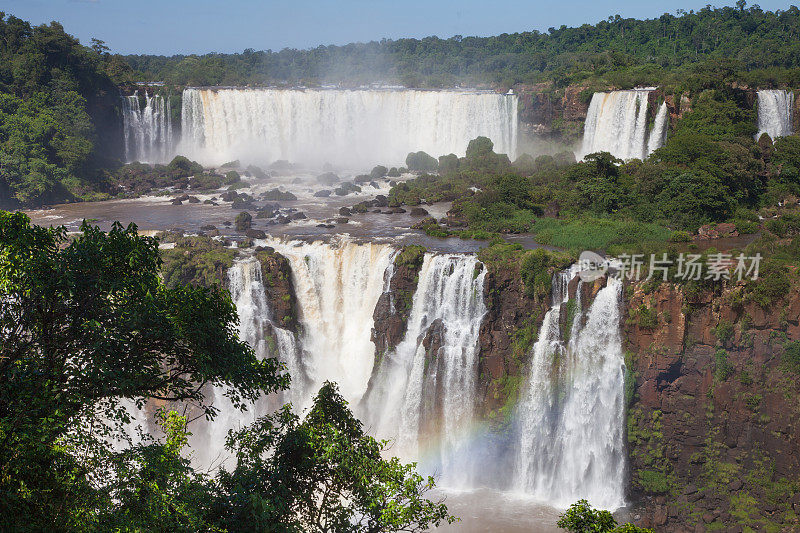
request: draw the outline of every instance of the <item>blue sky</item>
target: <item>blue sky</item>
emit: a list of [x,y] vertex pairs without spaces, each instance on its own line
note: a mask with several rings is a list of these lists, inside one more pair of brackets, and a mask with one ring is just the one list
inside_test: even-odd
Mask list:
[[[562,2],[537,0],[502,1],[480,0],[245,0],[210,1],[206,0],[0,0],[0,10],[37,24],[56,20],[85,44],[93,37],[104,40],[114,52],[168,54],[181,53],[235,52],[250,48],[257,49],[308,48],[326,44],[341,44],[386,38],[465,35],[492,35],[537,29],[543,31],[552,26],[593,23],[617,13],[625,17],[653,18],[667,11],[701,9],[708,1],[675,0],[665,3],[646,0],[571,0]],[[788,9],[792,1],[762,0],[757,3],[764,9]],[[714,5],[734,5],[734,0],[710,3]]]

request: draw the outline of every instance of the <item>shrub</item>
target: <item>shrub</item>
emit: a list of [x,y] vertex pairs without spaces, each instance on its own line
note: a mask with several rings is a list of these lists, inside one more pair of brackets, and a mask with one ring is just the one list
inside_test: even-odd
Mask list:
[[637,322],[640,329],[647,330],[654,330],[658,325],[658,318],[656,310],[652,308],[649,308],[642,303],[636,312],[637,316]]
[[715,369],[714,376],[717,381],[726,381],[733,373],[734,369],[728,359],[728,355],[727,351],[723,349],[719,349],[715,354]]
[[520,274],[526,294],[532,297],[544,297],[550,292],[551,276],[548,270],[550,263],[550,257],[548,252],[542,248],[538,248],[525,254],[521,263]]
[[689,232],[683,231],[675,231],[670,235],[669,240],[671,242],[680,243],[687,242],[691,242],[693,236]]
[[424,255],[426,251],[425,247],[416,245],[409,245],[404,247],[400,253],[395,258],[395,265],[399,267],[402,266],[406,266],[410,268],[420,268],[424,259]]
[[667,475],[662,472],[653,470],[639,470],[637,473],[639,485],[644,491],[655,494],[665,494],[671,491],[672,486]]
[[373,180],[382,178],[386,176],[388,172],[388,168],[382,165],[377,165],[370,171],[369,177]]
[[716,337],[720,342],[724,344],[732,337],[734,333],[734,329],[733,324],[729,321],[725,319],[721,319],[717,325],[714,329],[714,333]]
[[782,265],[777,264],[773,262],[768,262],[762,267],[758,280],[750,280],[747,284],[747,290],[752,300],[765,309],[771,306],[772,303],[782,298],[788,293],[791,286],[788,276],[786,268]]
[[225,179],[223,183],[226,185],[231,185],[240,181],[240,176],[238,172],[234,170],[232,170],[224,174]]
[[252,221],[252,217],[249,212],[244,211],[238,214],[235,220],[235,224],[236,230],[240,232],[244,232],[251,229]]
[[410,171],[421,172],[434,172],[438,170],[438,160],[423,151],[420,151],[415,153],[413,152],[408,154],[406,158],[406,165]]
[[800,374],[800,341],[795,341],[785,345],[785,349],[782,357],[782,361],[786,369],[798,374]]

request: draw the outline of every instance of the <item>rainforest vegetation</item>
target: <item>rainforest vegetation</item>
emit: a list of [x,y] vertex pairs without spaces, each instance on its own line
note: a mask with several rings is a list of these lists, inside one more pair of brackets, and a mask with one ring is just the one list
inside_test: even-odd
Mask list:
[[520,83],[554,82],[558,86],[589,82],[626,88],[639,84],[699,88],[721,76],[752,84],[796,83],[800,78],[800,10],[793,6],[784,11],[769,12],[740,0],[735,7],[706,7],[696,12],[666,13],[656,19],[640,20],[612,16],[595,24],[486,37],[455,36],[447,39],[433,37],[350,44],[343,46],[321,46],[308,50],[257,51],[250,49],[238,54],[221,54],[161,56],[143,55],[127,56],[125,60],[133,70],[131,77],[144,81],[158,80],[177,85],[235,85],[281,83],[316,85],[322,82],[352,84],[380,82],[426,87],[496,83],[508,87]]
[[[0,496],[0,531],[352,531],[423,531],[433,524],[454,521],[443,504],[425,498],[434,478],[423,478],[409,465],[381,456],[387,444],[369,437],[333,384],[325,382],[302,421],[286,406],[228,435],[227,447],[232,459],[211,473],[192,468],[187,422],[202,417],[213,419],[219,411],[205,391],[213,385],[221,388],[234,407],[244,410],[257,399],[286,389],[291,378],[276,358],[259,359],[247,343],[238,339],[236,309],[228,293],[215,285],[163,284],[157,239],[139,236],[134,225],[124,228],[117,224],[107,233],[84,223],[80,236],[68,237],[64,229],[32,226],[25,214],[0,211]],[[160,420],[161,439],[126,431],[134,404]]]

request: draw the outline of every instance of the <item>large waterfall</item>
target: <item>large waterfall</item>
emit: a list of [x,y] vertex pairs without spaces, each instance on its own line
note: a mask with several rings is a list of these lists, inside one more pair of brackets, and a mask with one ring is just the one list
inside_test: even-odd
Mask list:
[[228,284],[240,318],[239,335],[252,345],[259,357],[279,357],[292,377],[291,389],[282,395],[261,400],[242,413],[229,404],[223,387],[208,391],[221,414],[213,423],[204,425],[193,436],[197,462],[214,466],[227,456],[221,451],[228,430],[240,427],[289,400],[298,414],[304,412],[323,380],[334,380],[371,435],[392,441],[390,452],[406,461],[418,461],[422,472],[440,474],[439,485],[449,488],[472,488],[485,486],[522,493],[552,505],[565,506],[586,497],[593,505],[612,509],[624,504],[624,369],[620,330],[621,283],[610,279],[588,306],[580,297],[590,292],[578,284],[570,301],[568,286],[575,283],[576,268],[554,276],[552,308],[545,315],[538,339],[531,352],[530,372],[509,430],[501,435],[487,431],[477,418],[480,347],[479,334],[487,309],[483,298],[486,269],[473,254],[425,253],[402,341],[387,353],[377,354],[371,338],[374,311],[381,294],[388,290],[397,249],[387,244],[356,243],[344,238],[332,243],[271,240],[266,242],[289,260],[301,326],[297,335],[274,324],[260,263],[254,256],[237,260],[229,270]]
[[383,357],[374,378],[370,392],[361,408],[370,427],[381,437],[395,440],[397,453],[405,458],[415,460],[420,458],[423,446],[433,448],[430,468],[441,472],[447,485],[468,486],[470,475],[464,442],[473,420],[476,403],[476,386],[478,355],[478,334],[486,310],[483,300],[483,285],[485,270],[473,255],[439,255],[425,254],[404,340],[394,350]]
[[298,162],[369,166],[378,163],[401,165],[409,152],[423,150],[435,157],[450,153],[464,155],[468,142],[478,136],[487,136],[495,143],[495,151],[515,158],[517,130],[517,96],[483,92],[398,90],[224,89],[189,89],[184,90],[182,109],[182,153],[206,164],[219,164],[232,160],[267,162],[282,159]]
[[171,121],[169,100],[159,95],[149,96],[146,91],[143,96],[144,102],[143,107],[137,90],[133,95],[122,97],[123,125],[126,163],[136,161],[151,163],[167,163],[174,155],[173,130]]
[[624,504],[624,362],[620,332],[620,311],[621,283],[613,279],[600,291],[587,311],[581,312],[581,286],[576,292],[576,299],[569,300],[568,284],[576,272],[572,270],[554,276],[552,307],[545,316],[538,339],[532,351],[530,376],[526,391],[518,407],[518,437],[515,476],[516,489],[545,501],[565,507],[579,498],[587,498],[593,505],[605,508],[616,508]]
[[295,393],[304,399],[297,407],[306,407],[321,384],[326,380],[336,381],[344,398],[355,405],[365,393],[372,372],[375,356],[375,346],[371,340],[374,310],[384,287],[384,277],[397,251],[389,245],[369,243],[359,244],[344,240],[337,243],[270,242],[274,247],[290,261],[293,282],[298,300],[302,333],[300,337],[303,370],[308,379],[308,388]]
[[590,104],[585,123],[584,137],[579,160],[589,154],[603,151],[611,153],[615,157],[625,160],[646,158],[650,153],[661,146],[666,138],[668,125],[668,114],[666,104],[662,105],[657,114],[652,130],[648,131],[648,98],[653,89],[636,89],[623,91],[614,91],[607,93],[595,93]]
[[792,91],[780,90],[761,90],[757,92],[758,104],[758,132],[756,136],[757,141],[763,133],[767,133],[773,141],[779,137],[791,135],[793,132],[793,120],[794,94]]

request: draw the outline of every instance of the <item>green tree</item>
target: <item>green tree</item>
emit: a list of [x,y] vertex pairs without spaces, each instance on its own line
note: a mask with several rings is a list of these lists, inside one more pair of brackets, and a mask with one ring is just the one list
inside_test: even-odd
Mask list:
[[360,422],[352,414],[335,386],[327,381],[319,391],[309,412],[302,421],[286,409],[260,419],[252,426],[232,435],[228,443],[236,452],[238,463],[234,471],[221,473],[219,484],[221,491],[214,505],[218,526],[230,532],[247,531],[365,532],[396,531],[420,532],[444,522],[451,523],[455,520],[441,502],[427,501],[423,495],[435,485],[432,477],[425,478],[414,472],[414,465],[404,465],[396,458],[384,459],[382,455],[388,445],[366,435]]
[[591,507],[587,500],[580,500],[575,503],[564,513],[560,517],[557,523],[558,527],[562,528],[571,533],[653,533],[651,529],[640,528],[632,524],[625,524],[618,527],[616,521],[610,512],[605,510],[597,510]]
[[160,261],[155,238],[139,237],[133,224],[125,230],[117,223],[107,234],[84,223],[80,235],[70,241],[63,228],[48,229],[30,225],[25,214],[0,212],[0,396],[0,520],[5,521],[3,529],[28,528],[50,530],[76,529],[88,518],[99,495],[87,477],[101,474],[103,460],[110,452],[103,440],[130,416],[120,402],[124,397],[141,404],[147,398],[191,403],[211,418],[217,409],[204,401],[202,390],[207,383],[223,386],[236,407],[287,385],[287,378],[278,374],[281,366],[275,359],[258,360],[250,347],[236,337],[237,313],[228,295],[215,288],[184,287],[166,288],[159,279]]

